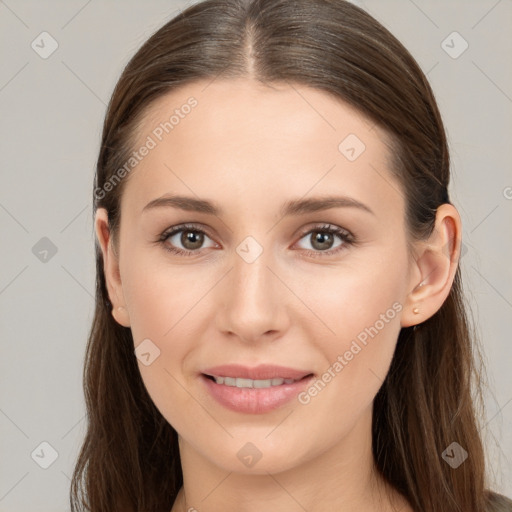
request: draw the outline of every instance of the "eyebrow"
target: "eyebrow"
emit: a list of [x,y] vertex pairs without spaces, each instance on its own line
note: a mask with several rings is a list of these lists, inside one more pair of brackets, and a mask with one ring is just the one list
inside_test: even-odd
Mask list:
[[[353,198],[345,196],[322,196],[305,199],[296,199],[285,202],[281,208],[280,213],[281,217],[305,214],[340,207],[345,207],[356,208],[367,212],[373,215],[376,215],[367,205]],[[169,194],[166,194],[149,202],[143,209],[142,212],[157,208],[167,207],[171,207],[187,211],[198,212],[218,216],[223,215],[224,211],[219,205],[212,201],[185,196]]]

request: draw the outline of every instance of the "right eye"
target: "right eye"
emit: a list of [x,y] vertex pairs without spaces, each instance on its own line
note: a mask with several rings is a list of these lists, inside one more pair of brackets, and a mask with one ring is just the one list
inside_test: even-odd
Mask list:
[[[175,254],[186,256],[194,255],[200,252],[201,247],[204,243],[205,237],[210,238],[205,231],[192,225],[180,225],[168,229],[160,236],[159,240],[166,250]],[[177,247],[175,246],[181,244],[183,248]],[[215,247],[214,241],[210,247]]]

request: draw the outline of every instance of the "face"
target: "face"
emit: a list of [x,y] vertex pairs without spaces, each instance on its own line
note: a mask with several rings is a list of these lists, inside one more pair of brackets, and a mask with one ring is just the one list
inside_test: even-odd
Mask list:
[[[122,199],[119,245],[119,286],[113,293],[126,310],[126,321],[132,331],[142,379],[157,408],[185,441],[203,458],[228,471],[262,473],[289,470],[343,444],[357,426],[368,420],[373,400],[388,370],[403,319],[403,305],[411,288],[410,260],[407,252],[403,195],[388,166],[389,151],[385,134],[351,107],[319,90],[297,85],[274,85],[270,88],[244,79],[194,83],[153,103],[138,131],[139,145],[150,148],[130,173]],[[294,377],[306,379],[265,389],[243,389],[217,384],[203,375],[214,366],[234,364],[252,369],[261,365],[276,365],[299,371]],[[163,200],[175,195],[212,203],[194,211],[190,202]],[[242,455],[263,455],[255,466],[241,464]],[[318,206],[314,201],[328,197],[345,200]],[[304,200],[303,208],[290,208]]]

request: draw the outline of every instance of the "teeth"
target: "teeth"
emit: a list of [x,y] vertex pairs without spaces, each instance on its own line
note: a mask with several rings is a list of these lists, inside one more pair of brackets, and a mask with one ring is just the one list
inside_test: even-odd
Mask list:
[[291,384],[296,381],[293,379],[288,379],[278,378],[263,380],[257,380],[241,378],[223,377],[213,376],[217,384],[221,384],[233,387],[244,388],[268,388],[274,386],[278,386],[283,384]]

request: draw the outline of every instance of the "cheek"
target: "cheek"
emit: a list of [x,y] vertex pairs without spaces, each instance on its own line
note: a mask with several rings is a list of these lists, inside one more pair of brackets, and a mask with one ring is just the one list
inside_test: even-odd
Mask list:
[[322,322],[310,322],[317,332],[322,331],[332,340],[331,346],[337,350],[344,347],[346,343],[376,324],[379,331],[389,331],[388,326],[394,324],[399,325],[405,279],[401,259],[388,262],[381,260],[379,264],[374,264],[375,259],[370,263],[356,267],[324,270],[321,275],[313,275],[304,282],[302,292],[307,304],[311,306],[312,311]]
[[340,273],[339,278],[330,278],[330,294],[323,293],[321,288],[309,286],[311,303],[317,305],[316,313],[333,332],[325,334],[327,329],[316,322],[316,332],[322,332],[321,338],[310,333],[311,340],[315,340],[316,349],[326,358],[318,380],[298,400],[310,409],[310,413],[320,417],[327,414],[323,421],[331,421],[335,418],[340,429],[349,428],[351,423],[370,405],[385,378],[390,365],[400,330],[400,322],[405,282],[405,259],[399,255],[394,255],[388,260],[381,259],[379,264]]
[[[129,309],[131,328],[135,348],[145,346],[144,352],[150,352],[150,364],[146,365],[139,358],[138,366],[144,384],[154,404],[171,425],[178,430],[186,429],[192,420],[200,424],[205,419],[193,398],[185,388],[182,369],[183,365],[194,352],[200,333],[195,334],[190,330],[195,324],[201,308],[200,299],[212,285],[201,281],[197,283],[191,282],[190,275],[177,267],[172,268],[157,262],[143,262],[134,258],[126,266],[123,288]],[[185,418],[180,411],[190,411]]]
[[162,254],[149,254],[141,250],[132,252],[126,257],[122,271],[123,292],[128,306],[132,334],[135,348],[148,339],[157,347],[158,356],[150,366],[144,366],[139,360],[139,367],[143,379],[157,406],[160,401],[165,399],[180,400],[183,393],[178,381],[183,383],[182,372],[195,368],[195,357],[200,348],[207,316],[212,314],[215,310],[210,292],[219,278],[207,265],[194,267],[194,265],[171,265]]
[[188,266],[170,265],[162,254],[146,254],[142,251],[138,252],[133,251],[124,263],[123,290],[129,309],[131,328],[136,346],[143,339],[147,338],[164,341],[171,339],[177,330],[189,320],[188,316],[208,289],[208,283]]

